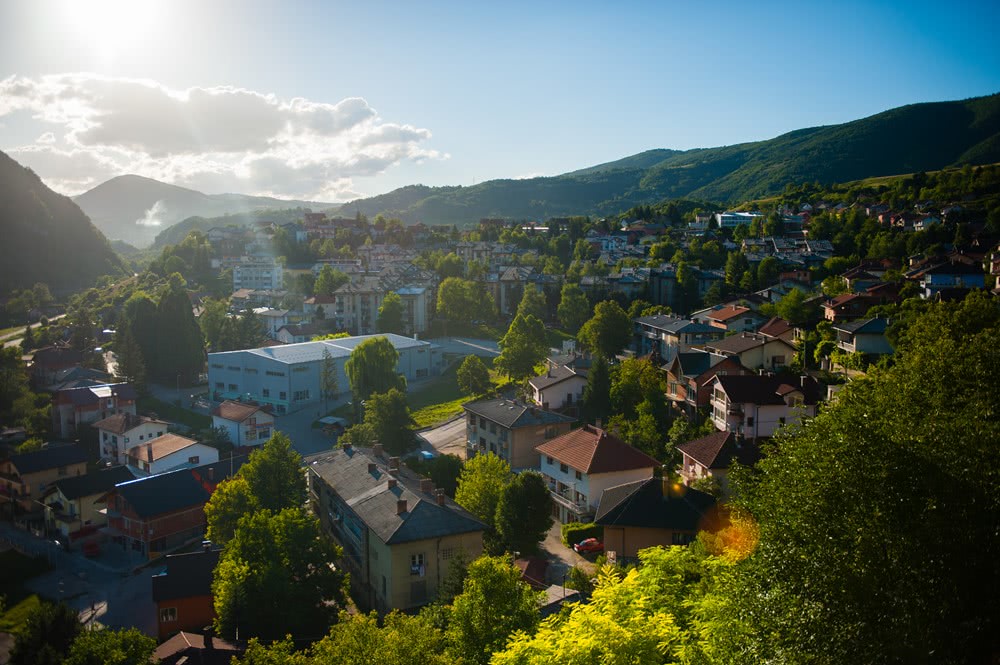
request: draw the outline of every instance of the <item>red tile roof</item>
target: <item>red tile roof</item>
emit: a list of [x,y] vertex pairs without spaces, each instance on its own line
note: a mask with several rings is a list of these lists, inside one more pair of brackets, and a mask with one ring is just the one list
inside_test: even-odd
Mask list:
[[741,316],[751,311],[749,308],[738,306],[729,305],[717,310],[708,313],[705,317],[717,321],[724,321]]
[[603,430],[586,424],[583,428],[571,431],[537,446],[536,450],[584,473],[596,474],[655,467],[661,465],[658,461]]

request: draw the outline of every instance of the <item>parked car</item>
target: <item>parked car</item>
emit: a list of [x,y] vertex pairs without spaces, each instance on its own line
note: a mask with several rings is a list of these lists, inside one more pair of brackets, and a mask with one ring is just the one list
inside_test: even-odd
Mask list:
[[578,553],[599,553],[604,551],[604,546],[602,542],[596,538],[592,537],[584,540],[578,543],[574,544],[573,549]]

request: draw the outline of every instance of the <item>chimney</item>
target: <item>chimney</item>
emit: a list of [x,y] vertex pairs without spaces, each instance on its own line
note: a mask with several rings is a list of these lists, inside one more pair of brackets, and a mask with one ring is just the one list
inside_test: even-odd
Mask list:
[[368,471],[371,475],[375,473],[377,469],[377,465],[374,463],[370,462],[369,464],[368,462]]
[[397,479],[393,478],[389,478],[391,479],[388,479],[387,484],[388,489],[392,489],[396,488],[398,483]]
[[397,515],[401,515],[407,512],[407,502],[405,499],[397,500]]
[[594,427],[597,429],[602,429],[602,419],[598,418],[596,419],[595,420]]
[[435,492],[435,497],[437,505],[441,506],[445,505],[446,496],[443,489],[437,489]]
[[209,482],[213,482],[214,484],[214,467],[210,466],[209,466],[207,470],[207,474]]
[[435,488],[432,480],[427,478],[421,478],[420,483],[420,491],[423,493],[433,493]]
[[375,443],[372,447],[372,452],[374,456],[379,457],[383,456],[383,447],[381,443]]
[[214,647],[212,631],[209,630],[204,633],[204,650],[209,652],[214,651]]
[[351,443],[344,443],[342,446],[345,453],[349,455],[353,454],[353,447]]
[[395,473],[399,471],[400,458],[395,456],[389,458],[389,470],[391,473]]

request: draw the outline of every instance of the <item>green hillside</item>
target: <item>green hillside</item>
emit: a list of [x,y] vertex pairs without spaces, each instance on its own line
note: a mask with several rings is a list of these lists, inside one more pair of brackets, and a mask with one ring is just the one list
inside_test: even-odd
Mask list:
[[660,149],[643,152],[615,161],[557,176],[517,180],[492,180],[469,187],[429,188],[409,187],[342,206],[339,212],[352,215],[358,210],[370,216],[382,212],[411,222],[442,223],[472,223],[483,217],[540,218],[581,214],[614,215],[636,205],[656,203],[664,199],[682,197],[733,203],[780,192],[788,183],[852,181],[879,175],[935,170],[968,163],[973,165],[1000,162],[1000,94],[962,101],[916,104],[893,109],[867,118],[838,125],[797,130],[769,140],[721,147],[680,151]]
[[49,189],[33,171],[22,166],[0,151],[0,229],[4,237],[0,247],[0,290],[6,293],[13,289],[29,287],[38,282],[45,282],[55,291],[71,291],[91,286],[99,275],[124,273],[124,265],[107,240],[72,200]]

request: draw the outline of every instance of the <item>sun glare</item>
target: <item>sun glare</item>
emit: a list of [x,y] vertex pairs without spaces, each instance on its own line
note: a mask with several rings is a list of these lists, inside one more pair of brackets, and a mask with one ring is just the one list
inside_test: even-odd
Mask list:
[[67,19],[71,22],[72,29],[84,41],[105,55],[113,55],[122,47],[141,40],[152,30],[156,13],[156,4],[151,0],[67,0],[64,5]]

